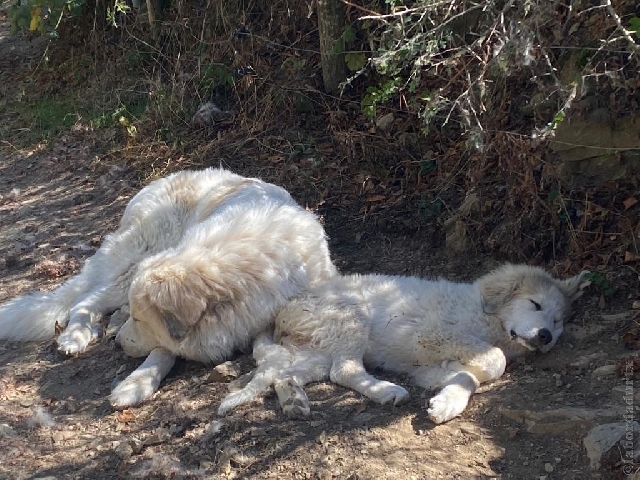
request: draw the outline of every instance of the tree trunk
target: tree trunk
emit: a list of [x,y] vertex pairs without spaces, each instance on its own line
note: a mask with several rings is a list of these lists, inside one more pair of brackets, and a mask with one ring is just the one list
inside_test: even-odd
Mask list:
[[148,15],[149,22],[151,27],[151,31],[154,38],[157,38],[159,31],[159,24],[162,19],[162,0],[146,0]]
[[341,39],[343,33],[346,13],[344,5],[341,0],[317,0],[317,10],[320,40],[321,62],[324,86],[326,91],[332,93],[337,93],[340,82],[344,81],[346,77],[346,67],[344,59],[344,46],[337,41]]

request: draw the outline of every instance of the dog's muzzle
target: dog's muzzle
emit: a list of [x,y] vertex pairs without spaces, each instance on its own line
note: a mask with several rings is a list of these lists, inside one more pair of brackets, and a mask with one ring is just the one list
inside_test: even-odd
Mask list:
[[537,331],[537,335],[531,338],[521,337],[523,336],[518,336],[514,330],[510,331],[511,338],[527,348],[531,350],[538,350],[547,345],[551,343],[553,339],[552,333],[547,328],[543,328]]

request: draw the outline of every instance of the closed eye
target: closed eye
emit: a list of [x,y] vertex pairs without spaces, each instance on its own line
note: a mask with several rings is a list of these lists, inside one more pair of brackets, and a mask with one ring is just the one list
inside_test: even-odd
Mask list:
[[537,302],[533,300],[530,299],[531,303],[535,306],[535,310],[538,311],[542,310],[541,309],[541,305]]

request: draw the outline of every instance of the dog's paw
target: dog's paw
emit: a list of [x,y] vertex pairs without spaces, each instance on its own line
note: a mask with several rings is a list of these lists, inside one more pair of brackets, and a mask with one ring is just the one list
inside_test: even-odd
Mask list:
[[98,327],[97,325],[90,326],[88,325],[69,325],[60,335],[57,340],[58,347],[58,351],[66,355],[72,355],[84,352],[91,342],[98,338],[99,334]]
[[288,381],[277,383],[274,387],[278,397],[280,405],[284,414],[289,417],[296,418],[307,417],[310,413],[310,404],[307,396],[303,388]]
[[371,398],[382,405],[392,402],[394,406],[404,403],[409,397],[408,391],[404,388],[398,385],[388,382],[380,382],[385,384],[379,388]]
[[151,398],[158,388],[159,384],[144,375],[140,375],[132,374],[116,386],[112,391],[109,398],[110,404],[116,409],[121,409],[131,407],[139,404]]
[[223,416],[236,407],[244,403],[244,396],[242,391],[237,391],[232,393],[231,393],[225,397],[219,406],[217,413],[219,416]]
[[467,406],[469,398],[469,393],[463,388],[457,385],[449,385],[444,388],[436,395],[429,400],[428,416],[434,423],[439,424],[446,422],[460,415]]

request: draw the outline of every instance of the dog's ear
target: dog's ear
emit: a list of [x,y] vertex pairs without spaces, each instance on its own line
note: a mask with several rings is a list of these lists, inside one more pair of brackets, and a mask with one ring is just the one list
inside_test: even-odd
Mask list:
[[162,311],[161,316],[162,320],[170,336],[173,340],[180,341],[184,339],[189,332],[189,328],[182,323],[172,313],[167,311]]
[[483,303],[483,312],[490,314],[495,313],[508,302],[519,289],[520,285],[515,276],[511,274],[512,270],[511,265],[507,265],[499,269],[484,276],[478,280]]
[[574,301],[582,295],[585,288],[592,284],[589,276],[591,272],[585,270],[575,276],[560,281],[560,287],[562,291],[570,301]]
[[144,273],[144,289],[151,306],[156,308],[161,321],[173,340],[182,340],[195,325],[199,322],[206,307],[206,295],[203,291],[196,275],[181,267],[169,268],[160,267]]

